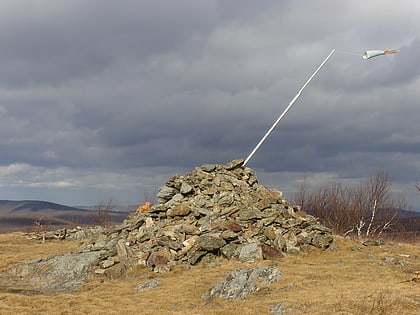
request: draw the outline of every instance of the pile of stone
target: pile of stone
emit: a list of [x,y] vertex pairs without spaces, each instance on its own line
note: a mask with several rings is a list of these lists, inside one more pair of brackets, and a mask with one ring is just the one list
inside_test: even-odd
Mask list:
[[[78,239],[86,237],[79,249],[73,255],[77,267],[77,255],[88,255],[90,268],[80,268],[69,276],[74,279],[76,274],[83,278],[85,269],[93,270],[97,274],[104,274],[112,278],[117,277],[127,269],[139,265],[144,265],[156,272],[163,273],[170,271],[171,266],[178,264],[193,265],[201,261],[211,261],[217,257],[240,260],[245,262],[266,259],[278,259],[285,253],[296,253],[316,248],[327,249],[333,241],[332,231],[319,223],[317,219],[282,199],[282,193],[259,184],[255,172],[251,169],[243,166],[243,160],[235,160],[225,165],[213,164],[205,164],[184,175],[177,175],[170,178],[157,194],[158,202],[146,212],[134,212],[123,223],[108,230],[95,229],[68,231],[61,233],[67,239]],[[21,274],[19,270],[24,270],[25,274],[30,275],[29,269],[39,270],[39,266],[32,267],[28,262],[13,268],[15,275]],[[56,267],[51,266],[42,270],[52,270]],[[50,261],[43,259],[43,265]]]
[[313,216],[308,215],[297,206],[289,205],[282,197],[281,192],[266,188],[258,183],[255,172],[249,168],[243,167],[243,160],[235,160],[225,165],[207,164],[196,168],[188,174],[172,176],[160,189],[157,196],[159,202],[144,213],[134,213],[120,225],[115,227],[102,238],[83,244],[81,251],[106,251],[95,272],[106,273],[114,268],[120,270],[122,266],[144,265],[157,272],[162,273],[170,270],[171,265],[185,263],[193,265],[204,259],[209,260],[216,256],[222,256],[228,259],[238,259],[242,261],[250,261],[262,259],[274,259],[282,257],[282,253],[295,253],[316,248],[327,249],[333,240],[332,231],[318,222]]

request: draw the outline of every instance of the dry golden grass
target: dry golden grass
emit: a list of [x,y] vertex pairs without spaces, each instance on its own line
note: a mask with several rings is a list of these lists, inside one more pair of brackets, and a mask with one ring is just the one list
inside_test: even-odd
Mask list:
[[[29,295],[14,293],[5,289],[0,290],[0,314],[72,314],[207,314],[271,314],[270,306],[284,302],[294,310],[289,314],[419,314],[420,306],[420,281],[415,273],[420,271],[420,244],[410,244],[388,243],[384,246],[372,247],[364,247],[360,242],[349,240],[337,239],[335,243],[339,251],[316,251],[299,255],[290,255],[278,261],[266,261],[249,264],[219,259],[215,264],[202,264],[189,268],[177,265],[170,274],[160,275],[143,268],[138,268],[127,273],[123,278],[114,280],[94,279],[72,294],[40,295]],[[220,299],[205,301],[201,296],[211,287],[222,282],[229,271],[239,268],[257,267],[274,266],[282,270],[283,276],[280,281],[262,289],[258,293],[243,300],[235,301]],[[68,252],[77,247],[77,242],[58,241],[42,243],[38,241],[26,240],[22,233],[0,235],[0,271],[4,271],[9,265],[32,258],[46,257]],[[140,292],[135,291],[136,286],[156,278],[160,279],[161,283],[158,287]],[[394,257],[394,261],[385,262],[384,257]]]

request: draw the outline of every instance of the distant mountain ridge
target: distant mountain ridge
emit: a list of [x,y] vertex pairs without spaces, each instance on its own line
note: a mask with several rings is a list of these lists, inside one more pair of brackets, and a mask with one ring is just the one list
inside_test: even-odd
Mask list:
[[50,210],[67,211],[84,211],[87,209],[83,209],[64,205],[46,201],[28,200],[15,201],[7,200],[0,200],[0,215],[3,214],[3,211],[7,211],[9,213],[24,211],[36,212],[48,209]]
[[399,210],[399,215],[397,215],[401,218],[411,218],[420,217],[420,213],[419,211],[405,210]]
[[[93,212],[96,210],[91,207],[84,209],[77,207],[73,207],[46,201],[32,200],[21,200],[17,201],[11,200],[0,200],[0,233],[16,231],[25,231],[33,229],[35,225],[39,223],[46,227],[59,227],[81,225],[94,223],[94,217]],[[120,211],[109,211],[109,224],[116,224],[120,223],[128,216],[128,212]]]

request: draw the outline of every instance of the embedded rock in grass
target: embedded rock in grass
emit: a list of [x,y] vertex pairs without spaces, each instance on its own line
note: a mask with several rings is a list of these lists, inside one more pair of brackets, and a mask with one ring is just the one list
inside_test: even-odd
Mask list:
[[155,279],[148,282],[141,284],[138,285],[135,290],[138,292],[139,292],[150,289],[154,288],[160,285],[160,281],[159,279]]
[[230,272],[222,283],[213,287],[202,296],[203,299],[211,299],[221,297],[227,299],[242,299],[249,295],[258,292],[261,288],[260,283],[264,285],[268,285],[279,280],[282,277],[282,273],[276,268],[269,267],[265,268],[260,268],[238,269]]
[[93,252],[75,253],[43,259],[30,260],[13,266],[9,269],[10,273],[26,281],[33,287],[46,292],[71,292],[85,282],[91,267],[98,264],[104,251],[91,251]]

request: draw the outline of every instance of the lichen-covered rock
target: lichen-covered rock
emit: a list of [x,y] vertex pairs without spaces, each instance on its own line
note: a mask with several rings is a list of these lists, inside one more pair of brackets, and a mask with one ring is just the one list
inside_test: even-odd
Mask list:
[[139,292],[147,290],[152,289],[159,286],[160,285],[160,281],[159,279],[155,279],[153,280],[152,280],[142,284],[140,284],[135,288],[136,292]]
[[37,289],[48,292],[71,292],[79,286],[84,283],[92,266],[98,265],[104,252],[102,251],[92,251],[83,253],[74,253],[42,259],[31,260],[12,266],[8,271],[13,275],[28,282],[28,284]]
[[211,299],[221,297],[227,299],[242,299],[251,294],[258,292],[261,288],[260,283],[264,285],[268,285],[274,282],[279,281],[283,274],[276,268],[268,267],[266,268],[258,268],[238,269],[231,272],[227,275],[223,283],[215,286],[205,293],[202,297],[204,299]]
[[263,255],[261,245],[258,243],[253,243],[249,244],[243,245],[240,251],[239,258],[240,261],[245,262],[252,262],[256,261],[261,260],[263,259]]

